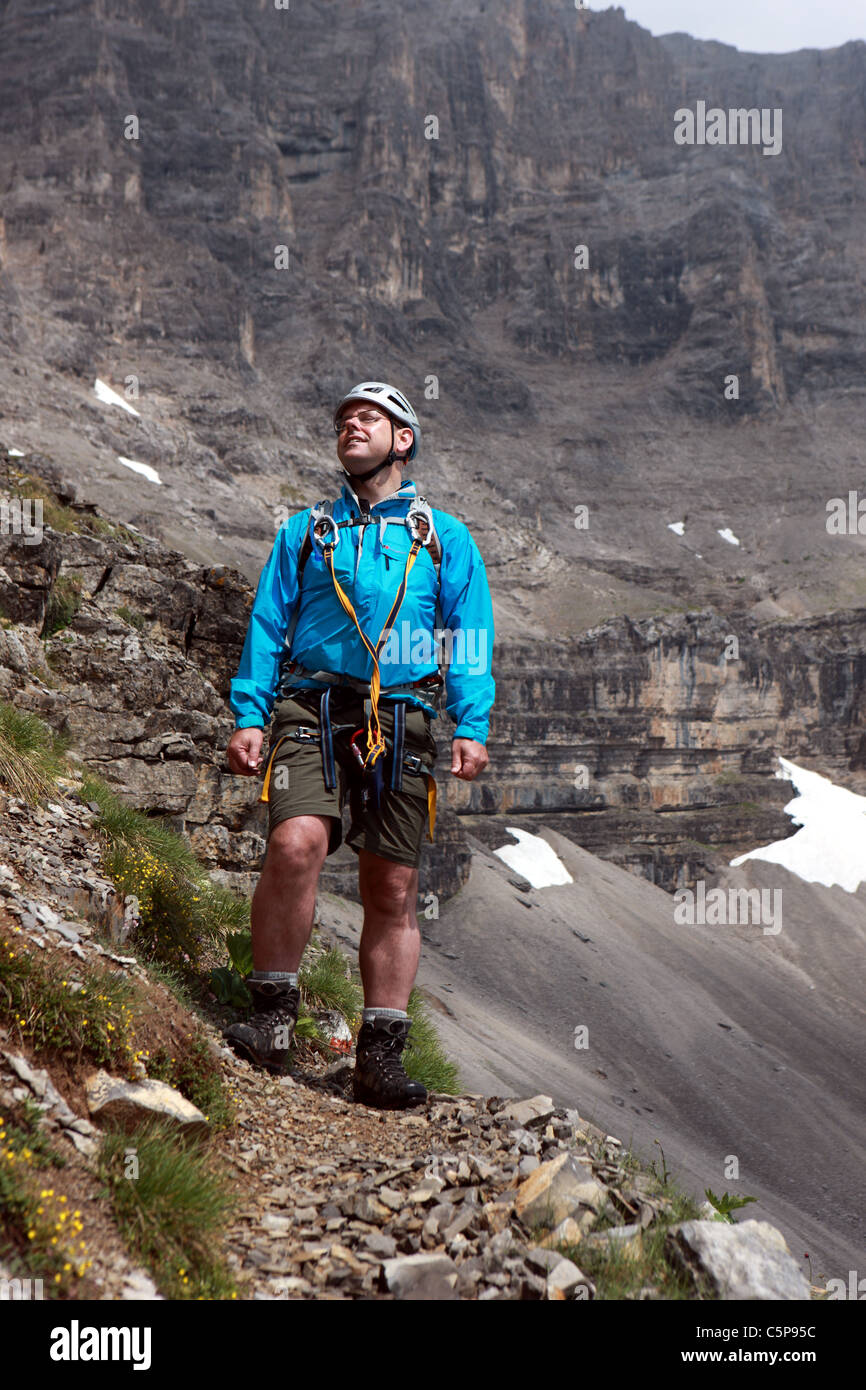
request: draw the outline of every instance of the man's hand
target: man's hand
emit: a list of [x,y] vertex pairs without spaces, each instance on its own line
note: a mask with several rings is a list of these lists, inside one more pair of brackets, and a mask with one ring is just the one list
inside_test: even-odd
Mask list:
[[462,780],[471,781],[488,765],[489,760],[485,745],[476,741],[465,738],[457,738],[452,741],[452,761],[451,772]]
[[227,749],[227,759],[231,771],[238,774],[253,775],[259,770],[261,759],[261,751],[264,739],[264,729],[256,727],[250,727],[241,729],[236,729],[229,742]]

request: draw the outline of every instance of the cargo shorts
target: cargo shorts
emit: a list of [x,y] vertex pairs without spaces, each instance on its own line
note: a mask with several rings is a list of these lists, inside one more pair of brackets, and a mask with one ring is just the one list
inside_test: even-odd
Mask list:
[[[390,789],[391,750],[394,722],[394,704],[388,699],[379,699],[379,718],[382,735],[388,740],[389,754],[384,771],[384,784],[379,809],[362,811],[355,777],[350,778],[335,755],[336,788],[329,791],[325,786],[320,743],[294,741],[286,736],[302,727],[319,732],[320,691],[296,691],[292,696],[277,701],[273,709],[265,771],[270,834],[283,820],[302,815],[320,815],[332,818],[328,855],[334,854],[343,843],[342,814],[345,803],[349,801],[351,824],[344,843],[358,854],[363,849],[393,862],[418,867],[423,837],[429,826],[432,840],[433,811],[428,790],[438,749],[430,731],[431,715],[406,703],[404,752],[419,756],[423,769],[416,774],[403,767],[401,791]],[[367,728],[363,695],[350,689],[337,687],[331,689],[329,706],[331,726],[351,723],[353,729]],[[366,732],[356,742],[366,751]],[[334,734],[335,742],[345,736]]]

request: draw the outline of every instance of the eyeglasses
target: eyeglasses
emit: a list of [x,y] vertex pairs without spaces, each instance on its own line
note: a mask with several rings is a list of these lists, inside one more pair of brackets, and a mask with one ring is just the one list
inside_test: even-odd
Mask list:
[[344,417],[341,421],[335,422],[334,427],[335,431],[338,435],[344,432],[349,424],[356,421],[367,426],[371,426],[387,417],[380,412],[372,410],[362,410],[348,417]]

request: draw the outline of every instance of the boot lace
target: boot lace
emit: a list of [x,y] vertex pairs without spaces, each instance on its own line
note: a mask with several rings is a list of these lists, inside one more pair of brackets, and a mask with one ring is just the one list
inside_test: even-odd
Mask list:
[[247,1020],[247,1025],[260,1030],[267,1030],[279,1025],[290,1025],[294,1023],[294,1016],[291,1010],[285,1006],[271,1009],[261,1009],[251,1014]]
[[371,1050],[372,1055],[380,1071],[388,1077],[399,1080],[405,1079],[406,1075],[401,1058],[403,1047],[402,1040],[394,1036],[377,1040]]
[[270,1007],[264,1005],[253,1012],[246,1021],[247,1025],[255,1029],[268,1030],[278,1026],[293,1026],[296,1021],[294,1009],[290,1001],[283,998],[278,1002],[274,1002]]

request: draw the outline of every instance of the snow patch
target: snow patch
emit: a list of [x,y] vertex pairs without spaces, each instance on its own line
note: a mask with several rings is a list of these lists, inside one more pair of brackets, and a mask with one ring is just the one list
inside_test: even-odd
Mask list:
[[717,534],[719,534],[722,539],[733,545],[739,546],[741,541],[733,534],[730,528],[718,529],[717,527]]
[[838,885],[852,893],[866,880],[866,798],[834,784],[818,773],[801,768],[780,756],[781,769],[774,776],[793,782],[798,794],[783,808],[801,828],[791,837],[754,850],[729,861],[733,868],[750,859],[778,863],[805,881],[830,886]]
[[94,389],[98,399],[108,404],[116,405],[125,410],[132,415],[140,418],[140,413],[130,405],[126,399],[117,393],[101,379],[96,378]]
[[162,486],[162,481],[154,468],[147,464],[131,460],[122,456],[118,456],[118,461],[125,466],[141,474],[151,481]]
[[518,839],[517,845],[506,845],[492,851],[510,867],[527,879],[536,888],[573,882],[574,880],[552,848],[544,839],[518,828],[506,827],[506,831]]

